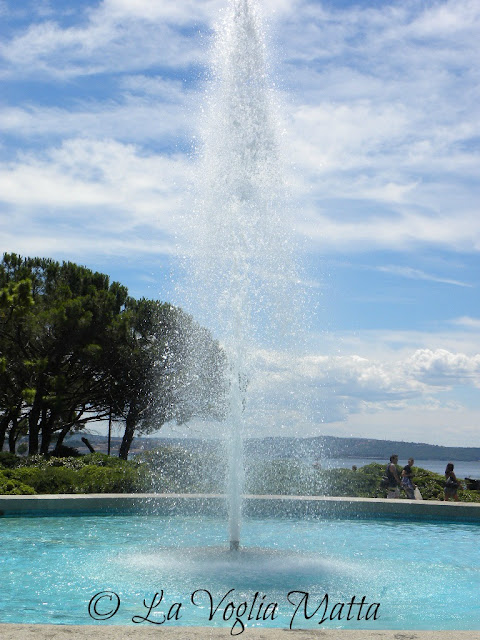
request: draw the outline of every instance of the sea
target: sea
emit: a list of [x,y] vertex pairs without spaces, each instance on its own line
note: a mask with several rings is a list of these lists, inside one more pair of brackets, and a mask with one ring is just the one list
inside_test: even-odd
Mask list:
[[[415,459],[414,466],[421,467],[436,473],[444,474],[447,463],[451,461],[454,465],[454,470],[458,478],[465,478],[480,479],[480,461],[431,460]],[[339,468],[352,468],[353,465],[358,468],[374,462],[387,465],[388,460],[377,458],[327,458],[317,461],[323,469]],[[398,464],[402,467],[407,464],[407,460],[399,460]]]

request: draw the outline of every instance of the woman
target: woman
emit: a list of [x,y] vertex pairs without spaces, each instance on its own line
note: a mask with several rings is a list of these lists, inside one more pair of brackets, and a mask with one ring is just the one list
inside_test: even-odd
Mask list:
[[405,492],[408,499],[415,499],[415,490],[416,486],[413,482],[413,472],[412,468],[414,464],[414,459],[412,458],[408,460],[408,464],[404,466],[401,476],[401,485]]
[[387,499],[396,499],[400,497],[400,484],[401,484],[397,469],[398,455],[394,454],[390,457],[390,461],[386,468],[387,490]]
[[448,463],[445,470],[445,477],[444,500],[447,501],[452,498],[454,501],[458,501],[458,497],[457,493],[459,485],[459,483],[454,472],[454,466],[452,463]]

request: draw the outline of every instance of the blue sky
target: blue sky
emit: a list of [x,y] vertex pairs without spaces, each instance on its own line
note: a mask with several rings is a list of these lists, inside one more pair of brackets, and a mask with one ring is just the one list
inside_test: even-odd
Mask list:
[[[282,354],[261,354],[266,373],[275,369],[276,389],[270,389],[273,398],[294,387],[294,377],[307,379],[313,407],[312,422],[302,427],[306,435],[325,433],[480,447],[480,310],[479,306],[480,194],[480,5],[473,0],[373,1],[264,0],[260,3],[268,24],[273,74],[282,107],[285,149],[292,165],[287,175],[297,212],[296,231],[305,248],[305,270],[311,307],[317,307],[308,338],[308,351],[297,363],[282,362]],[[211,31],[227,0],[81,0],[0,0],[0,250],[77,261],[128,285],[131,295],[174,299],[176,225],[188,202],[192,140],[197,131]]]

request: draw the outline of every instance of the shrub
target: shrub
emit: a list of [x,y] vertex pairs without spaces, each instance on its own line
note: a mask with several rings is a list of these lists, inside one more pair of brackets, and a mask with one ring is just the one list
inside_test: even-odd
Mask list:
[[45,468],[29,467],[24,467],[12,470],[10,473],[12,478],[29,486],[33,487],[36,493],[45,494],[53,494],[74,493],[75,485],[75,471],[67,467],[58,467],[50,466]]
[[72,447],[62,444],[54,449],[51,455],[58,458],[67,457],[79,457],[82,455],[76,448]]
[[465,491],[460,491],[459,495],[459,499],[464,502],[480,502],[480,491],[478,490],[463,490]]
[[7,452],[0,452],[0,468],[13,468],[19,465],[21,458],[13,453]]
[[179,447],[162,447],[157,450],[145,452],[136,457],[138,462],[144,466],[144,472],[149,482],[152,491],[163,493],[213,493],[225,491],[225,472],[226,468],[225,461],[211,453],[199,455],[185,450]]
[[136,459],[126,461],[115,456],[110,456],[106,454],[98,452],[83,455],[82,460],[84,465],[93,465],[97,466],[118,468],[120,467],[129,466],[133,468],[139,466],[139,461],[134,460]]
[[98,493],[110,492],[116,493],[147,491],[152,487],[147,465],[143,465],[138,461],[126,461],[99,453],[78,457],[48,457],[41,455],[37,455],[26,458],[19,458],[9,454],[2,457],[10,467],[2,472],[2,481],[0,485],[0,494],[5,494],[13,492],[23,493],[60,494],[93,492]]
[[414,484],[418,485],[424,499],[427,500],[443,500],[444,496],[444,490],[445,480],[444,476],[418,467],[413,467],[412,470],[414,475],[413,480]]
[[343,468],[337,469],[331,469],[323,472],[324,478],[324,484],[327,495],[346,497],[379,497],[383,492],[380,486],[381,479],[385,470],[379,465],[381,471],[375,467],[368,465],[355,471]]
[[38,454],[20,459],[19,466],[26,468],[46,469],[50,467],[66,467],[74,470],[82,468],[84,466],[83,457],[65,457],[45,456],[41,454]]
[[28,451],[28,444],[25,442],[23,442],[19,444],[17,448],[17,453],[21,455],[23,455],[27,453]]
[[92,464],[85,466],[76,473],[75,484],[75,493],[133,493],[141,491],[145,489],[145,482],[141,475],[135,467],[124,465],[117,468],[113,467],[104,467]]
[[36,493],[34,489],[30,486],[26,484],[8,476],[2,471],[0,471],[0,495],[32,495]]
[[[164,447],[156,451],[145,452],[132,460],[126,461],[100,453],[94,453],[79,457],[47,457],[40,455],[24,458],[8,453],[0,454],[0,494],[10,494],[115,493],[155,491],[169,493],[221,493],[225,491],[226,464],[224,459],[212,453],[201,454],[189,452],[177,447]],[[353,497],[385,497],[386,491],[379,486],[386,466],[374,462],[354,471],[350,469],[318,469],[300,460],[249,460],[246,472],[245,492],[254,494],[301,495],[323,495]],[[418,485],[425,500],[443,499],[444,476],[413,466],[414,483]],[[466,502],[480,502],[480,491],[463,490],[459,491],[459,500]]]
[[281,460],[263,461],[250,462],[247,472],[246,485],[246,491],[253,494],[264,495],[314,495],[322,492],[322,479],[313,468],[295,460]]

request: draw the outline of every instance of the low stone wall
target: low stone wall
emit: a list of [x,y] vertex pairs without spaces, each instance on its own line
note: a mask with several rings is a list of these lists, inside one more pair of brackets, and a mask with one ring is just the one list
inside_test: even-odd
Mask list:
[[[342,498],[313,496],[244,496],[244,512],[247,517],[289,517],[316,518],[320,517],[347,518],[394,518],[420,520],[456,520],[480,522],[480,504],[430,501],[393,500],[371,498]],[[198,514],[225,516],[226,512],[226,499],[224,495],[180,494],[61,494],[63,495],[7,496],[0,496],[0,515],[22,515],[103,514],[153,513],[159,515]]]

